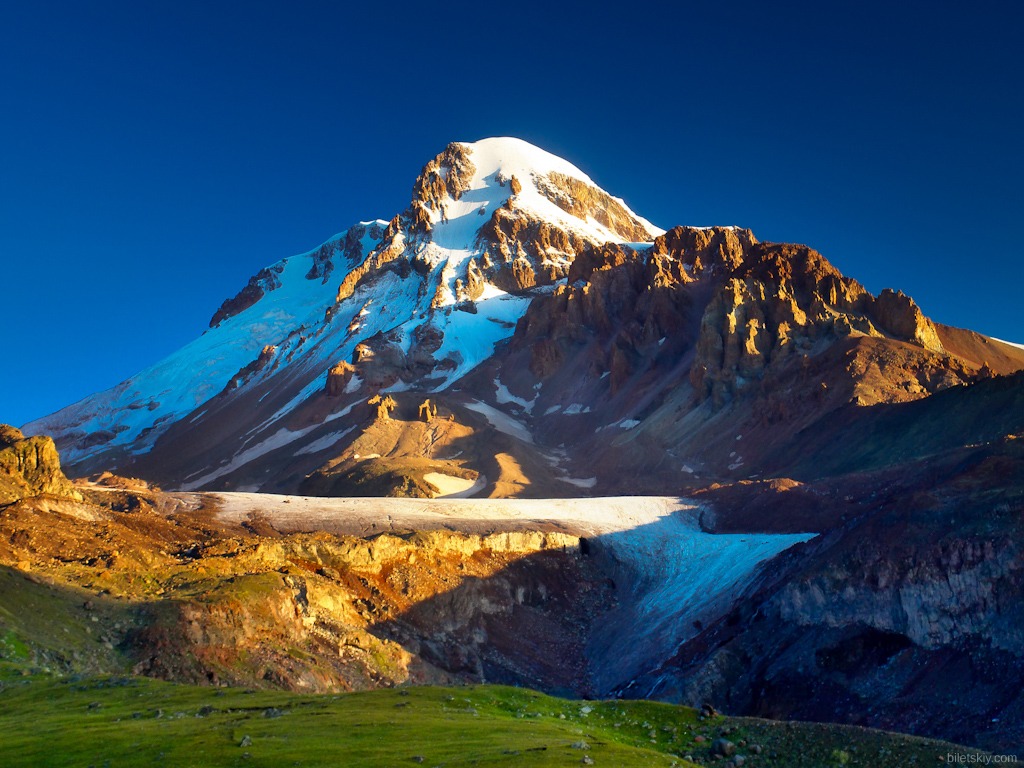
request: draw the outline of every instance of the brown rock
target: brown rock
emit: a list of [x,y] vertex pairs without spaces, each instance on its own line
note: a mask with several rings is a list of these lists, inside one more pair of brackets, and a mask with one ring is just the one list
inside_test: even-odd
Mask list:
[[432,405],[430,400],[428,397],[419,407],[418,417],[429,423],[431,421],[437,416],[437,409],[436,405]]
[[392,385],[398,381],[411,379],[406,356],[401,347],[388,334],[378,333],[362,341],[354,348],[352,362],[355,372],[371,389],[381,389]]
[[329,370],[326,385],[326,392],[329,397],[334,397],[343,394],[350,381],[356,369],[354,366],[346,361],[342,360]]
[[539,191],[552,202],[568,213],[583,221],[591,218],[625,240],[635,242],[651,241],[651,235],[640,221],[628,212],[620,202],[603,191],[576,178],[553,172],[546,177],[538,180],[537,186]]
[[0,449],[12,446],[16,443],[26,439],[21,430],[11,425],[5,424],[0,424]]
[[897,338],[914,342],[930,350],[938,352],[944,351],[935,327],[931,320],[927,319],[913,300],[901,292],[895,292],[886,287],[872,303],[870,310],[871,317],[879,327]]
[[376,419],[385,421],[390,419],[390,411],[397,407],[397,403],[392,396],[388,395],[382,397],[380,394],[374,396],[367,401],[367,405],[376,405]]
[[227,383],[223,391],[226,392],[236,389],[244,385],[250,381],[260,372],[267,368],[272,362],[277,351],[276,345],[265,345],[257,358],[241,368]]
[[0,425],[0,445],[6,444],[0,451],[0,505],[5,505],[27,497],[46,495],[81,500],[81,496],[74,488],[61,470],[59,456],[51,437],[41,436],[19,439],[20,431],[8,425]]
[[411,232],[425,233],[430,231],[430,212],[438,212],[445,219],[444,202],[447,199],[459,200],[466,189],[476,169],[470,159],[469,153],[463,145],[453,142],[446,147],[444,151],[425,165],[413,186],[412,204],[408,212],[411,220]]

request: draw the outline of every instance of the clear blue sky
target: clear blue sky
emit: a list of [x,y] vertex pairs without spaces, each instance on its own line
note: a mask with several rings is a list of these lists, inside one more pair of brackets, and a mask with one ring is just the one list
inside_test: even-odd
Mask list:
[[1024,209],[1024,62],[1020,39],[1024,12],[1020,3],[671,3],[643,4],[446,2],[349,6],[339,2],[52,2],[5,3],[0,26],[0,230],[5,342],[0,371],[0,420],[21,424],[119,382],[200,334],[216,308],[262,266],[313,247],[358,219],[389,218],[405,207],[418,169],[449,141],[513,134],[565,157],[659,226],[733,224],[751,227],[760,239],[809,243],[875,293],[887,285],[904,289],[936,320],[1024,342],[1022,245],[1018,233]]

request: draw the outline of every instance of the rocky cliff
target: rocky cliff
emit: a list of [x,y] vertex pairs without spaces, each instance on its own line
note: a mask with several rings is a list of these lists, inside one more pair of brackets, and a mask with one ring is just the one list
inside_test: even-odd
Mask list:
[[67,479],[61,470],[59,457],[52,438],[44,436],[27,438],[17,429],[8,425],[0,425],[0,507],[26,497],[47,496],[80,500],[81,496]]

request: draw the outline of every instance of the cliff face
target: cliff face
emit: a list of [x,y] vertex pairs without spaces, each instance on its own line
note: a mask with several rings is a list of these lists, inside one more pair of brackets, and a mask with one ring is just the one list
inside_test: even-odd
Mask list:
[[575,538],[541,534],[509,534],[485,537],[436,532],[405,539],[386,535],[371,541],[323,536],[291,536],[272,542],[224,541],[198,552],[197,563],[211,562],[205,558],[228,558],[231,572],[248,575],[228,578],[201,601],[187,601],[129,639],[142,657],[135,668],[140,672],[172,679],[214,679],[252,685],[266,668],[273,684],[297,690],[352,690],[407,683],[433,683],[478,680],[524,684],[541,682],[544,687],[585,687],[586,671],[581,663],[542,656],[517,641],[525,623],[536,627],[536,644],[564,643],[574,623],[583,624],[583,578]]
[[[576,259],[568,275],[568,285],[557,288],[552,297],[533,302],[513,345],[534,345],[533,370],[549,376],[559,352],[540,342],[544,337],[566,345],[583,343],[595,335],[606,350],[605,369],[611,371],[613,395],[626,377],[650,364],[651,355],[664,355],[666,341],[682,356],[692,349],[689,377],[698,402],[709,400],[719,409],[741,392],[753,390],[767,376],[782,370],[792,359],[816,354],[834,341],[854,335],[901,340],[941,356],[944,351],[934,326],[908,297],[886,290],[876,299],[855,281],[843,276],[818,253],[804,246],[758,243],[749,231],[729,228],[698,229],[678,227],[657,238],[649,252],[611,246],[588,250]],[[961,373],[964,367],[953,360],[951,365]]]
[[911,643],[928,651],[982,637],[994,648],[1024,657],[1024,615],[1017,600],[1024,582],[1024,557],[1017,542],[1007,539],[976,541],[952,537],[924,548],[908,547],[881,548],[865,542],[841,562],[832,562],[828,571],[807,580],[787,585],[774,600],[780,620],[805,627],[832,627],[861,626],[906,637]]
[[[410,683],[502,682],[565,691],[589,691],[590,672],[583,649],[587,627],[612,598],[612,592],[581,552],[579,536],[555,531],[525,530],[472,534],[448,530],[408,531],[363,537],[327,534],[283,534],[258,513],[242,528],[217,522],[215,499],[198,509],[154,491],[85,490],[85,500],[22,499],[0,514],[0,568],[44,569],[41,603],[31,609],[53,618],[49,631],[34,639],[26,653],[58,670],[124,671],[172,680],[322,691],[356,690]],[[59,601],[68,587],[89,631],[66,648],[61,621],[73,619],[45,601]],[[0,606],[22,605],[5,592],[7,581],[0,585]],[[83,602],[82,589],[95,595]]]
[[[745,519],[718,519],[715,524],[726,527],[755,525],[759,514],[767,525],[797,522],[808,502],[836,515],[830,530],[802,551],[781,557],[731,613],[679,647],[671,661],[643,676],[636,686],[650,686],[654,696],[675,701],[715,700],[730,711],[790,719],[831,720],[966,740],[998,752],[1017,752],[1024,743],[1021,688],[1024,663],[1024,553],[1020,547],[1024,454],[1019,439],[1010,439],[895,470],[847,478],[843,487],[821,482],[806,488],[764,485],[715,508]],[[758,512],[743,511],[744,497]]]
[[8,425],[0,425],[0,506],[13,503],[23,498],[44,495],[72,499],[82,498],[63,474],[58,454],[52,439],[44,436],[25,438],[19,430]]

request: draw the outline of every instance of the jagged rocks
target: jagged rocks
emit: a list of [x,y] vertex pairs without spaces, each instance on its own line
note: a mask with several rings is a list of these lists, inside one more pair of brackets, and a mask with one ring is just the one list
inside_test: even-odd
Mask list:
[[417,417],[428,423],[437,417],[437,408],[436,403],[432,405],[430,400],[428,397],[419,407]]
[[344,393],[356,370],[354,366],[346,361],[340,361],[328,371],[326,386],[326,394],[330,397],[335,397]]
[[466,269],[465,279],[459,278],[456,281],[455,297],[457,302],[475,302],[483,293],[486,279],[475,258],[469,258]]
[[389,395],[385,396],[378,394],[368,400],[367,405],[376,406],[376,419],[386,421],[390,419],[390,411],[397,407],[397,403],[393,397]]
[[229,381],[225,387],[225,392],[229,392],[247,383],[252,380],[254,376],[263,371],[271,364],[274,359],[277,349],[277,345],[265,345],[257,358],[240,369]]
[[215,327],[225,320],[244,311],[255,304],[267,293],[281,287],[279,276],[284,270],[283,264],[279,263],[261,270],[251,278],[245,287],[234,297],[225,301],[213,316],[209,324],[211,328]]
[[758,242],[750,230],[732,227],[717,227],[701,228],[678,226],[656,238],[651,252],[653,256],[669,256],[683,264],[688,274],[698,277],[715,268],[727,271],[733,270],[743,261],[745,253]]
[[476,169],[465,146],[454,142],[448,145],[442,153],[426,164],[414,184],[412,203],[408,212],[411,222],[411,231],[425,235],[431,228],[431,213],[440,213],[445,220],[444,202],[447,197],[458,201],[467,188]]
[[644,242],[649,240],[651,236],[646,227],[617,200],[602,190],[579,179],[555,172],[536,180],[538,191],[563,210],[583,221],[592,219],[629,242]]
[[81,500],[81,496],[74,488],[61,470],[59,456],[52,439],[46,436],[25,438],[19,430],[9,425],[0,425],[0,505],[6,505],[27,497],[46,495]]
[[362,223],[349,228],[342,238],[333,240],[323,244],[312,254],[312,264],[305,277],[310,280],[320,279],[323,284],[327,283],[336,265],[333,257],[340,252],[344,257],[347,263],[342,266],[349,268],[355,266],[363,257],[362,238],[368,237],[375,241],[379,241],[383,235],[383,230],[379,224],[373,222],[366,224]]
[[871,306],[871,315],[878,326],[897,338],[912,341],[932,351],[943,352],[943,347],[933,322],[925,317],[914,301],[900,291],[895,292],[887,287],[876,297]]
[[490,218],[479,231],[478,247],[485,251],[483,274],[496,286],[509,292],[519,292],[539,284],[548,284],[566,275],[571,261],[589,244],[580,235],[563,230],[544,221],[532,217],[506,204],[496,209]]
[[381,389],[391,386],[401,379],[408,378],[407,358],[400,345],[386,334],[378,333],[358,344],[354,349],[352,363],[355,372],[366,385],[372,389]]
[[367,280],[372,280],[374,275],[378,275],[386,268],[397,270],[404,277],[409,275],[411,267],[406,257],[403,227],[409,225],[409,217],[398,215],[390,222],[379,245],[371,251],[361,263],[352,267],[339,286],[335,302],[339,304],[354,294],[357,288]]

